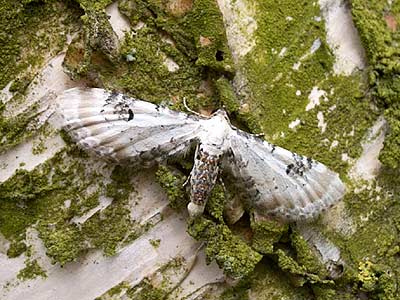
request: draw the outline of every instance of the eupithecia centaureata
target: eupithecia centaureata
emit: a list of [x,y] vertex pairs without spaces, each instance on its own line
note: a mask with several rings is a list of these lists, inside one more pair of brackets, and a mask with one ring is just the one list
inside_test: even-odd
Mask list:
[[188,207],[190,215],[198,215],[202,213],[207,200],[216,182],[218,175],[222,173],[222,179],[233,182],[241,198],[259,216],[271,216],[289,221],[312,218],[332,205],[344,195],[345,187],[338,175],[322,164],[269,143],[255,136],[240,130],[231,125],[225,112],[221,109],[209,117],[193,116],[119,94],[96,88],[87,89],[75,88],[65,91],[58,99],[58,110],[63,119],[65,129],[82,148],[118,163],[126,162],[145,167],[178,156],[184,155],[192,146],[196,146],[194,165],[190,175],[190,203]]

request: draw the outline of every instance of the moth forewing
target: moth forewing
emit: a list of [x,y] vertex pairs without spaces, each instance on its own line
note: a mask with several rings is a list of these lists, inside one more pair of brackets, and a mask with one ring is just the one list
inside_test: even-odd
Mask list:
[[230,138],[231,144],[230,157],[225,164],[225,169],[235,178],[238,188],[245,191],[249,204],[257,214],[266,216],[275,217],[289,221],[309,219],[314,217],[341,199],[345,192],[345,187],[337,174],[329,169],[323,164],[263,141],[256,137],[238,130]]
[[247,205],[257,214],[264,216],[273,216],[290,221],[312,218],[340,199],[345,192],[345,188],[338,175],[320,163],[263,141],[256,137],[233,127],[224,111],[220,110],[208,118],[192,116],[119,94],[95,88],[89,89],[75,88],[65,91],[58,99],[58,111],[62,118],[65,129],[79,145],[101,157],[105,157],[117,163],[129,163],[145,167],[172,157],[184,155],[193,144],[197,146],[196,155],[190,177],[190,196],[189,213],[193,216],[201,214],[217,179],[220,169],[221,160],[225,161],[222,167],[225,173],[232,177],[238,189],[247,200]]

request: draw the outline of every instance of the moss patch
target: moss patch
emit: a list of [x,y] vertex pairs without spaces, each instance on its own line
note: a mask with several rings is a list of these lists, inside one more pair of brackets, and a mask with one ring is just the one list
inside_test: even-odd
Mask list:
[[[14,80],[11,90],[14,91],[23,92],[32,78],[32,76],[37,68],[41,66],[47,55],[52,56],[62,50],[65,44],[66,36],[72,28],[71,25],[76,24],[79,15],[74,6],[70,2],[52,1],[24,1],[12,2],[5,0],[0,1],[0,14],[2,17],[0,21],[0,42],[2,46],[0,50],[0,67],[2,71],[0,75],[0,89],[4,87],[9,81]],[[28,68],[31,73],[24,73]],[[42,19],[45,14],[46,18]]]
[[[398,4],[375,1],[352,1],[352,11],[370,60],[371,70],[368,83],[359,73],[346,78],[332,74],[333,58],[325,42],[325,28],[318,18],[320,14],[318,6],[308,1],[265,1],[256,3],[256,45],[243,61],[245,75],[250,93],[248,98],[231,88],[230,80],[234,73],[224,31],[222,19],[215,1],[203,0],[178,8],[161,1],[120,1],[121,10],[134,25],[143,20],[147,25],[130,32],[120,44],[116,45],[104,9],[110,1],[80,0],[81,11],[69,1],[67,7],[74,10],[74,23],[84,11],[83,30],[69,49],[65,65],[75,76],[84,78],[93,85],[123,91],[133,96],[180,109],[183,96],[187,97],[190,107],[211,109],[224,104],[233,117],[255,132],[264,132],[269,141],[321,161],[340,173],[344,179],[349,166],[341,155],[357,158],[361,152],[360,140],[383,109],[391,128],[381,158],[385,164],[396,167],[398,159],[398,62],[398,31],[391,30],[398,22]],[[273,222],[249,223],[242,219],[236,228],[225,225],[222,213],[225,196],[221,187],[217,186],[207,206],[205,217],[193,221],[189,228],[190,235],[207,243],[206,252],[209,261],[216,260],[229,276],[240,278],[254,275],[247,283],[223,294],[226,299],[245,299],[246,295],[255,295],[260,299],[353,299],[364,296],[374,299],[396,299],[398,279],[400,245],[398,237],[400,213],[398,202],[400,176],[396,170],[384,169],[377,181],[356,192],[359,186],[350,186],[344,201],[348,212],[355,224],[356,233],[350,237],[344,237],[320,225],[319,229],[339,247],[346,264],[345,275],[332,283],[308,243],[293,228]],[[134,190],[128,179],[135,171],[118,167],[114,169],[110,183],[104,183],[100,174],[89,170],[83,153],[76,149],[69,149],[30,172],[20,170],[0,187],[0,232],[12,242],[7,254],[12,258],[26,251],[25,232],[27,227],[35,225],[47,248],[48,255],[61,265],[74,260],[90,248],[100,248],[108,255],[114,255],[119,248],[142,232],[129,217],[129,194]],[[0,78],[1,87],[14,79],[11,90],[22,95],[32,77],[24,72],[28,63],[37,67],[43,62],[45,49],[50,45],[57,46],[57,40],[37,38],[26,41],[26,31],[38,32],[38,25],[46,27],[44,35],[56,36],[49,25],[39,19],[44,14],[58,19],[63,10],[53,10],[59,3],[55,1],[23,1],[15,9],[3,1],[0,8],[7,16],[0,23],[3,32],[13,29],[11,43],[6,35],[0,36],[7,44],[0,52],[0,63],[4,70]],[[8,147],[26,138],[31,115],[21,115],[15,120],[0,118],[1,142]],[[161,166],[157,174],[158,180],[167,191],[172,203],[185,206],[187,198],[182,187],[184,177]],[[132,297],[163,299],[168,292],[163,286],[144,281],[139,288],[128,292]],[[83,224],[75,221],[77,217],[83,217],[99,204],[101,196],[112,200],[111,204],[90,216]],[[325,92],[318,105],[308,111],[309,95],[316,88]],[[378,109],[371,108],[367,84],[372,85]],[[172,60],[180,67],[171,72],[166,62]],[[115,293],[122,293],[130,288],[125,286],[116,288]],[[291,130],[289,124],[299,118],[300,124]],[[34,262],[26,268],[37,269]],[[28,51],[24,47],[34,49],[35,54]],[[1,112],[6,108],[0,104]]]
[[28,280],[33,279],[39,276],[44,278],[48,276],[46,274],[43,270],[38,263],[37,260],[32,260],[34,261],[28,261],[25,268],[21,269],[17,275],[17,278],[21,280]]
[[192,222],[189,227],[188,231],[190,235],[199,240],[203,240],[207,242],[206,251],[205,249],[208,262],[215,260],[219,266],[223,269],[226,274],[234,278],[240,278],[245,277],[251,273],[257,263],[261,260],[262,256],[245,243],[240,237],[233,235],[230,229],[225,224],[217,224],[202,217],[200,217]]
[[272,254],[274,251],[274,244],[278,242],[284,234],[288,232],[289,226],[286,224],[281,224],[277,222],[272,220],[268,221],[267,220],[263,221],[255,222],[252,219],[251,225],[254,235],[252,241],[252,247],[261,253],[266,254]]
[[[227,44],[221,15],[215,1],[211,0],[197,1],[183,14],[176,14],[175,10],[165,3],[141,0],[139,1],[121,1],[119,5],[120,9],[129,19],[133,27],[140,21],[144,21],[146,26],[138,28],[126,34],[120,45],[118,58],[113,54],[110,59],[109,45],[114,44],[112,34],[107,34],[109,26],[107,20],[103,18],[105,23],[94,26],[92,22],[85,22],[85,32],[96,30],[99,34],[88,33],[78,36],[69,49],[65,62],[65,66],[73,76],[83,76],[90,80],[93,85],[119,90],[136,97],[150,101],[179,107],[183,97],[187,97],[189,105],[193,108],[215,106],[214,87],[214,80],[224,74],[233,75],[233,64]],[[89,42],[92,35],[108,37],[96,39],[96,43]],[[83,20],[89,19],[92,13],[92,9],[85,9],[86,15]],[[173,70],[168,70],[171,63],[175,66]],[[95,16],[104,13],[95,11]]]
[[[8,83],[12,81],[9,91],[14,93],[14,97],[7,105],[11,105],[22,100],[26,89],[47,58],[52,57],[63,49],[68,35],[77,30],[77,26],[79,19],[79,14],[76,8],[71,2],[51,1],[23,1],[13,2],[2,0],[0,4],[0,13],[1,17],[0,23],[0,67],[2,71],[0,75],[0,89],[4,88]],[[37,128],[36,123],[36,107],[31,107],[24,112],[12,118],[3,117],[6,106],[0,101],[0,153],[8,149],[31,136]],[[42,19],[45,14],[46,18]]]
[[185,180],[184,176],[176,172],[165,166],[159,166],[156,174],[156,178],[158,182],[165,190],[167,194],[169,202],[170,207],[175,209],[180,210],[184,209],[188,203],[188,198],[185,192],[183,185],[186,179]]
[[[106,255],[113,255],[118,247],[128,238],[133,239],[141,229],[130,219],[129,196],[133,190],[133,186],[127,177],[117,176],[122,172],[120,167],[115,168],[111,177],[111,183],[103,185],[100,176],[94,170],[90,171],[85,164],[85,159],[81,159],[79,150],[75,154],[71,149],[70,153],[61,152],[51,159],[30,172],[21,170],[8,180],[0,185],[0,230],[5,237],[13,242],[8,252],[10,256],[20,255],[24,248],[21,243],[25,236],[25,230],[34,223],[47,249],[47,254],[55,261],[62,265],[75,259],[87,249],[94,247],[102,249]],[[99,197],[107,197],[112,200],[111,204],[93,214],[82,224],[73,222],[73,218],[83,215],[99,204]],[[89,188],[96,191],[90,194],[84,191]],[[129,175],[129,169],[124,173]]]
[[126,296],[133,300],[142,300],[149,299],[160,300],[167,299],[171,292],[173,292],[176,287],[180,282],[180,279],[175,276],[184,270],[185,266],[185,262],[184,259],[178,257],[168,262],[164,265],[159,268],[156,273],[149,277],[144,279],[138,284],[128,289],[126,293]]
[[352,13],[363,44],[367,54],[370,65],[369,80],[376,102],[381,108],[385,110],[385,117],[389,124],[390,128],[385,139],[384,148],[380,155],[380,160],[386,165],[393,168],[397,168],[400,163],[400,128],[399,124],[400,98],[400,62],[399,64],[400,51],[398,46],[400,39],[399,29],[400,15],[400,4],[395,1],[391,2],[377,1],[363,1],[357,0],[352,2]]

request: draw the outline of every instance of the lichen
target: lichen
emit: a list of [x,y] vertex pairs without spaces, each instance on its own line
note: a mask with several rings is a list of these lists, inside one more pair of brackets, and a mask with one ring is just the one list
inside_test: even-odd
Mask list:
[[215,83],[216,87],[217,93],[216,92],[218,98],[221,103],[221,107],[223,107],[227,112],[232,113],[236,113],[240,110],[240,105],[234,90],[231,82],[225,77],[220,77]]
[[[215,1],[202,0],[180,8],[158,1],[120,1],[119,6],[133,26],[144,20],[146,26],[127,33],[116,52],[109,24],[103,10],[111,1],[80,1],[81,10],[72,0],[63,5],[56,1],[24,1],[13,7],[6,1],[1,2],[0,9],[7,17],[0,21],[0,40],[7,43],[0,51],[0,87],[14,79],[10,89],[21,99],[33,75],[26,71],[28,65],[38,68],[43,62],[50,43],[58,52],[62,47],[66,38],[50,40],[60,28],[42,20],[41,15],[47,14],[49,21],[66,17],[65,26],[71,23],[83,25],[85,32],[78,35],[68,50],[65,65],[72,75],[79,75],[91,84],[125,92],[136,97],[182,109],[181,100],[186,97],[191,108],[215,109],[225,105],[234,122],[253,132],[264,133],[266,140],[321,161],[337,171],[348,184],[348,192],[344,200],[346,211],[354,223],[355,234],[345,237],[326,226],[319,219],[313,224],[341,250],[341,258],[346,262],[343,276],[333,281],[327,279],[326,266],[322,265],[310,246],[293,227],[272,221],[256,223],[248,213],[235,225],[226,226],[222,211],[225,195],[221,186],[217,186],[206,208],[205,216],[190,223],[189,231],[195,238],[205,241],[208,261],[216,260],[229,276],[250,278],[246,283],[223,293],[226,299],[244,299],[251,296],[261,299],[355,299],[360,296],[372,299],[397,299],[400,216],[398,170],[383,168],[375,182],[352,184],[352,179],[346,178],[349,162],[361,154],[361,141],[367,129],[383,111],[390,127],[380,159],[386,166],[397,167],[399,159],[399,129],[398,30],[391,29],[398,24],[399,3],[352,0],[352,12],[369,60],[370,72],[367,80],[358,72],[348,77],[335,75],[332,71],[333,57],[326,43],[324,24],[316,19],[320,14],[318,5],[305,1],[259,1],[255,2],[256,44],[241,63],[247,94],[231,87],[234,71],[224,31],[222,18]],[[49,256],[62,265],[74,260],[90,248],[102,248],[105,254],[112,255],[143,232],[129,217],[128,195],[134,190],[129,179],[136,170],[115,167],[110,183],[95,185],[102,180],[101,175],[88,171],[85,154],[68,142],[71,148],[29,172],[20,169],[8,180],[0,185],[0,231],[11,243],[7,254],[13,258],[27,251],[25,232],[28,227],[35,226],[44,242]],[[182,185],[191,165],[183,160],[178,163],[183,175],[161,166],[157,173],[158,182],[166,189],[172,205],[184,207],[189,199]],[[14,119],[0,117],[1,145],[5,151],[31,135],[26,129],[33,118],[23,114]],[[113,198],[112,204],[91,216],[82,225],[71,222],[74,217],[83,216],[99,204],[99,197]],[[327,100],[307,112],[308,95],[315,86],[327,92]],[[144,280],[142,298],[164,299],[167,291]],[[168,57],[180,67],[175,72],[170,72],[164,62]],[[317,118],[320,111],[327,125],[324,132]],[[298,117],[300,124],[292,130],[287,126]],[[309,50],[320,41],[320,46],[313,54]],[[96,185],[95,193],[84,193],[87,189]],[[115,294],[129,289],[125,284],[122,289],[116,288]],[[343,153],[350,157],[349,161],[342,161]],[[36,38],[39,27],[46,30]],[[0,103],[0,112],[4,111],[6,104]],[[94,41],[90,39],[90,33],[96,33]],[[81,24],[77,18],[85,14]],[[372,98],[378,108],[372,108]],[[300,62],[298,69],[292,67]]]
[[17,275],[17,278],[21,280],[28,280],[33,279],[39,276],[44,278],[48,276],[46,274],[42,269],[36,259],[32,261],[28,260],[26,263],[26,267],[20,270]]
[[210,215],[211,216],[220,223],[224,223],[224,217],[223,219],[224,211],[224,206],[226,199],[225,191],[223,186],[220,184],[216,184],[214,188],[206,205],[206,210]]
[[149,240],[149,242],[154,248],[158,248],[160,246],[161,240],[162,239],[153,239]]
[[206,248],[205,250],[208,263],[210,263],[213,259],[223,269],[226,274],[234,278],[242,278],[248,276],[253,270],[255,266],[261,259],[263,256],[255,251],[238,236],[234,235],[227,225],[215,223],[202,217],[196,218],[198,219],[193,220],[188,229],[189,234],[196,239],[206,241]]
[[143,279],[137,284],[126,291],[126,296],[133,300],[142,300],[149,299],[160,300],[167,299],[170,294],[176,289],[176,285],[180,283],[179,279],[175,277],[177,273],[182,272],[182,267],[184,267],[185,260],[179,256],[169,261],[160,267],[153,275]]
[[[2,88],[11,81],[15,80],[11,87],[12,91],[23,93],[35,72],[49,55],[53,55],[59,52],[65,46],[66,36],[76,26],[77,16],[75,7],[70,3],[64,3],[60,1],[26,1],[12,2],[5,0],[0,1],[0,14],[2,17],[0,21],[0,43],[3,45],[0,50],[0,67],[2,71],[0,75],[0,88]],[[42,18],[45,14],[46,18]]]
[[355,24],[358,30],[370,64],[369,75],[369,83],[376,102],[381,109],[385,110],[385,116],[388,122],[390,128],[387,133],[384,144],[384,148],[380,154],[380,160],[386,165],[392,168],[397,168],[400,163],[400,142],[399,138],[400,132],[400,127],[398,121],[400,106],[400,65],[399,61],[400,51],[398,45],[400,38],[398,26],[400,19],[400,6],[398,2],[370,1],[365,1],[357,0],[352,2],[352,7],[351,9]]
[[185,183],[185,178],[181,174],[175,173],[169,168],[165,166],[159,166],[156,173],[156,178],[159,184],[163,187],[167,194],[169,202],[169,206],[177,210],[182,210],[180,209],[185,208],[188,203],[188,198],[186,194],[183,185],[184,181]]
[[31,107],[28,112],[24,112],[14,117],[10,117],[6,118],[1,115],[5,113],[4,112],[5,106],[0,104],[0,154],[11,148],[19,143],[23,140],[33,135],[35,131],[36,116],[37,107],[35,106]]
[[[10,245],[7,251],[7,256],[11,258],[13,258],[17,257],[23,253],[27,250],[27,247],[25,243],[21,241],[15,240],[10,244]],[[25,236],[26,235],[23,235],[23,239]]]
[[120,9],[130,18],[132,25],[137,24],[138,21],[142,21],[149,25],[162,30],[170,36],[176,45],[176,48],[190,57],[198,66],[207,67],[216,71],[225,73],[232,74],[233,70],[233,63],[229,49],[227,45],[226,36],[221,13],[217,5],[216,1],[210,0],[193,1],[191,6],[183,13],[177,14],[174,8],[158,1],[146,0],[128,1],[121,2]]
[[121,282],[110,289],[102,295],[100,297],[96,297],[95,300],[109,300],[114,299],[116,300],[121,298],[122,294],[126,293],[127,290],[131,288],[130,284],[128,282],[124,281]]
[[252,247],[259,252],[265,254],[272,254],[274,251],[274,244],[278,242],[284,234],[287,234],[289,228],[288,224],[282,224],[276,221],[272,220],[268,220],[255,222],[252,219],[251,226],[254,235],[252,239]]
[[13,98],[5,104],[0,102],[0,153],[16,145],[34,134],[36,127],[36,106],[31,107],[17,116],[5,118],[4,112],[8,106],[12,106],[16,102],[23,101],[25,91],[37,72],[48,58],[53,56],[61,51],[65,44],[67,35],[77,30],[78,16],[75,7],[70,2],[66,3],[59,1],[20,1],[15,3],[5,0],[1,0],[0,5],[0,13],[2,17],[0,21],[0,64],[1,73],[0,78],[0,89],[11,83],[9,90],[14,94]]
[[[0,218],[1,222],[0,230],[5,237],[13,242],[8,252],[11,257],[23,253],[23,247],[18,246],[24,239],[26,229],[30,226],[35,226],[46,247],[48,256],[62,265],[74,260],[89,248],[95,247],[103,250],[106,255],[114,255],[118,247],[123,244],[128,237],[132,241],[142,228],[130,219],[129,203],[128,198],[134,188],[129,177],[121,176],[121,173],[133,175],[134,171],[127,168],[115,167],[111,177],[111,182],[106,185],[101,185],[100,176],[95,172],[89,171],[85,165],[85,161],[79,158],[80,152],[75,152],[74,148],[69,152],[61,152],[32,171],[18,170],[15,175],[0,185]],[[70,221],[73,217],[82,215],[98,205],[100,196],[112,198],[112,203],[102,210],[93,214],[81,225]],[[92,193],[82,192],[89,187],[93,187],[94,182],[98,182],[97,189]]]

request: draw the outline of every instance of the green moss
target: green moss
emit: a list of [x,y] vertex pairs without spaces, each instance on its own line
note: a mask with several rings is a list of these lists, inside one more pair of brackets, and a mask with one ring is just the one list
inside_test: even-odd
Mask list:
[[183,259],[178,257],[168,262],[159,268],[153,276],[155,277],[144,278],[140,283],[129,289],[128,289],[126,294],[130,299],[135,300],[144,300],[151,299],[158,300],[167,299],[171,292],[175,290],[180,281],[176,282],[176,275],[183,271],[185,267]]
[[147,280],[146,279],[140,283],[140,291],[139,293],[135,292],[137,291],[137,287],[128,291],[127,295],[130,296],[130,299],[141,300],[146,300],[150,299],[155,300],[162,300],[166,298],[167,294],[167,292],[161,288],[155,287]]
[[103,249],[104,253],[109,256],[115,255],[118,246],[130,235],[132,236],[137,236],[135,222],[131,220],[129,206],[129,195],[134,189],[131,181],[132,177],[130,175],[137,170],[130,168],[125,168],[117,165],[114,169],[111,178],[115,181],[105,186],[105,196],[112,198],[113,202],[103,210],[97,212],[82,225],[82,232],[94,247]]
[[[13,91],[23,92],[30,81],[35,71],[44,61],[46,55],[53,55],[59,52],[64,45],[68,31],[73,29],[79,16],[73,6],[59,1],[24,1],[12,2],[5,0],[0,1],[0,14],[2,17],[0,21],[0,42],[2,46],[0,50],[0,68],[2,71],[0,75],[0,89],[4,87],[10,80],[15,80],[10,89]],[[42,19],[45,14],[46,18]],[[27,69],[28,73],[24,73]]]
[[103,296],[95,298],[95,300],[110,299],[107,297],[112,297],[110,298],[116,297],[120,297],[123,292],[127,291],[130,287],[129,283],[124,281],[122,281],[122,282],[108,290]]
[[232,299],[239,300],[244,299],[239,296],[248,294],[250,299],[254,298],[262,300],[273,300],[292,299],[305,300],[314,299],[313,293],[306,287],[295,287],[289,279],[287,273],[282,272],[275,264],[270,261],[264,259],[256,268],[248,283],[244,285],[242,290],[240,290],[237,296],[233,297],[222,298],[223,300]]
[[[327,91],[334,91],[334,97],[327,102],[322,103],[317,110],[312,110],[302,116],[302,122],[297,130],[288,132],[278,143],[283,146],[299,153],[304,154],[324,163],[334,170],[343,174],[349,167],[348,162],[342,161],[342,154],[346,153],[350,158],[356,158],[360,156],[362,152],[361,142],[368,128],[370,128],[378,116],[378,112],[371,108],[370,104],[367,99],[362,99],[362,93],[363,86],[360,82],[360,78],[356,76],[352,78],[347,78],[343,76],[333,76],[320,87]],[[326,131],[322,132],[318,126],[317,111],[323,111],[324,119],[327,124]],[[337,146],[332,147],[333,141],[338,141]],[[329,147],[329,151],[325,150]],[[357,119],[356,123],[353,121]]]
[[[399,166],[400,156],[400,104],[396,104],[385,110],[385,117],[390,127],[388,133],[385,138],[384,144],[384,148],[380,154],[379,158],[382,163],[393,168],[397,168]],[[400,95],[400,92],[397,94]]]
[[[325,78],[325,74],[330,72],[333,60],[324,41],[324,29],[322,24],[314,21],[313,17],[319,15],[319,7],[307,1],[284,1],[279,3],[272,1],[265,1],[256,5],[257,13],[257,29],[256,33],[257,43],[253,50],[247,54],[245,59],[247,80],[249,84],[249,88],[252,92],[252,101],[248,110],[252,112],[248,117],[248,125],[254,132],[264,132],[269,137],[281,131],[286,132],[289,123],[302,113],[308,101],[306,97],[313,87]],[[322,44],[315,53],[304,58],[298,71],[293,70],[293,65],[301,60],[302,56],[308,53],[314,42],[319,39]],[[278,55],[285,46],[287,50],[282,58]],[[302,96],[296,96],[296,90],[301,90]],[[291,21],[287,20],[287,16],[292,17]],[[282,118],[284,108],[286,112]]]
[[76,0],[76,2],[78,2],[85,11],[91,11],[102,12],[106,7],[107,6],[113,2],[112,0]]
[[160,239],[153,239],[149,240],[149,242],[153,247],[157,249],[160,245],[161,241]]
[[296,261],[300,264],[306,269],[307,273],[311,273],[318,274],[319,277],[323,278],[327,276],[325,268],[308,244],[306,240],[300,235],[301,234],[294,229],[290,237],[291,243],[296,252]]
[[73,261],[83,252],[84,248],[82,245],[83,239],[81,235],[78,226],[74,224],[72,225],[57,224],[57,228],[51,228],[47,222],[41,222],[38,227],[40,233],[40,237],[43,241],[46,247],[46,254],[53,259],[54,262],[58,262],[62,266],[71,261]]
[[41,138],[32,148],[32,154],[37,155],[41,154],[48,148],[45,145],[44,139]]
[[[41,67],[47,58],[60,52],[64,46],[67,34],[75,31],[78,20],[74,6],[69,4],[56,1],[20,1],[15,3],[5,0],[1,0],[0,5],[0,13],[2,17],[0,21],[0,63],[1,72],[0,77],[0,90],[11,81],[10,91],[14,93],[14,97],[7,105],[21,100],[26,89],[36,74],[37,70]],[[0,103],[0,153],[19,143],[32,135],[36,127],[36,107],[31,107],[23,113],[11,118],[4,117],[3,112],[6,106]]]
[[181,175],[177,173],[173,173],[172,170],[165,166],[159,166],[156,175],[157,182],[164,188],[167,194],[170,206],[175,209],[180,210],[183,208],[185,208],[188,203],[188,198],[185,192],[183,185],[186,179]]
[[[121,89],[139,98],[158,102],[165,101],[165,104],[172,104],[183,99],[186,96],[189,100],[196,97],[201,81],[204,76],[201,69],[189,61],[189,58],[179,51],[171,44],[163,40],[156,28],[147,27],[141,29],[134,35],[127,34],[121,48],[121,56],[126,62],[116,71],[122,75],[116,81],[111,77],[106,76],[108,83]],[[170,72],[167,67],[165,62],[167,58],[171,59],[180,67],[176,71]],[[126,60],[134,53],[135,60],[131,62]]]
[[[15,175],[0,185],[0,231],[8,239],[19,243],[23,238],[27,228],[36,224],[36,228],[47,249],[48,256],[62,265],[74,260],[82,253],[93,247],[102,249],[106,255],[112,255],[116,253],[116,249],[128,239],[132,241],[142,228],[130,219],[129,196],[134,188],[128,177],[122,175],[133,174],[133,170],[116,167],[111,176],[112,181],[105,186],[101,184],[101,177],[87,168],[85,159],[79,159],[80,153],[73,148],[68,154],[61,152],[51,159],[30,172],[22,170],[18,170]],[[83,214],[98,205],[98,199],[101,195],[112,198],[112,203],[104,209],[93,214],[82,224],[71,223],[72,218]],[[90,194],[83,192],[90,187],[96,187],[94,192]],[[10,251],[10,256],[17,255],[22,251]]]
[[397,299],[395,288],[398,281],[398,277],[395,272],[399,267],[398,257],[400,241],[398,234],[398,221],[400,214],[400,207],[398,203],[397,187],[399,183],[399,172],[385,167],[374,182],[360,182],[356,186],[348,185],[349,190],[344,199],[347,213],[350,215],[356,231],[351,237],[347,238],[330,231],[324,233],[340,247],[342,258],[346,261],[345,272],[342,278],[337,281],[338,288],[335,290],[339,291],[349,284],[353,285],[353,295],[361,291],[368,294],[370,299]]
[[227,112],[232,113],[238,112],[240,107],[237,97],[233,89],[231,82],[225,77],[220,77],[215,83],[217,91],[217,96],[223,107],[225,108]]
[[344,294],[338,295],[337,292],[334,290],[336,289],[328,288],[324,285],[320,285],[316,284],[312,286],[313,292],[315,296],[315,299],[320,300],[333,300],[338,299],[339,295],[343,300],[346,299],[350,299],[343,295]]
[[21,94],[23,94],[30,83],[32,79],[30,76],[26,75],[24,77],[20,78],[16,78],[11,85],[9,89],[9,91],[14,93],[17,92]]
[[306,273],[306,270],[304,266],[299,265],[295,259],[286,254],[283,250],[279,249],[276,252],[278,260],[278,265],[282,270],[294,275],[300,275],[295,277],[292,276],[292,280],[294,285],[297,286],[303,286],[306,281],[307,280],[303,277]]
[[226,72],[232,74],[233,68],[233,64],[230,52],[228,47],[221,13],[215,1],[209,0],[194,1],[185,11],[178,11],[179,8],[170,6],[166,3],[150,0],[138,1],[123,1],[120,5],[121,10],[130,18],[132,24],[136,24],[139,20],[144,21],[147,25],[152,25],[170,35],[176,44],[176,48],[181,52],[189,56],[192,61],[194,60],[197,66],[207,67],[219,72]]
[[281,239],[282,235],[286,234],[289,228],[288,224],[282,224],[274,220],[254,222],[254,220],[251,221],[251,226],[253,233],[252,243],[252,247],[259,252],[265,254],[272,254],[274,251],[274,244],[278,242]]
[[44,278],[48,276],[46,274],[35,259],[32,261],[28,261],[26,267],[20,270],[18,274],[17,273],[17,278],[21,280],[28,280],[33,279],[39,276]]
[[390,271],[385,270],[385,267],[380,265],[374,264],[368,260],[359,263],[358,274],[358,285],[361,290],[365,292],[369,293],[372,299],[396,299],[397,296],[396,291],[396,284],[394,280],[393,276]]
[[[84,5],[80,2],[86,13],[83,19],[85,26],[85,34],[77,37],[68,50],[64,65],[74,77],[87,75],[92,84],[122,91],[135,97],[158,103],[162,101],[166,104],[179,108],[183,97],[187,98],[191,107],[196,108],[200,106],[215,107],[214,85],[213,80],[219,78],[222,73],[232,77],[233,65],[230,53],[228,48],[221,14],[215,1],[211,0],[196,1],[184,14],[176,14],[169,4],[156,1],[137,0],[139,1],[121,1],[119,5],[120,9],[130,20],[133,26],[140,20],[145,22],[146,26],[126,34],[118,49],[119,57],[115,54],[116,45],[106,17],[101,23],[99,19],[103,12],[98,10],[94,10],[88,5]],[[173,71],[169,71],[167,65],[168,59],[173,61],[180,67]],[[89,22],[92,18],[96,22]]]
[[225,30],[223,23],[222,16],[217,4],[215,0],[203,0],[199,1],[194,1],[192,11],[185,16],[183,23],[185,27],[187,26],[192,35],[196,46],[198,57],[196,63],[198,65],[211,68],[221,72],[229,72],[232,74],[234,70],[233,63],[226,39]]
[[392,168],[397,168],[400,163],[400,142],[399,138],[400,132],[398,121],[400,102],[400,66],[399,59],[400,51],[398,45],[400,38],[398,27],[400,19],[400,6],[398,2],[391,3],[382,1],[365,1],[357,0],[352,2],[352,12],[355,24],[357,28],[366,51],[370,66],[369,82],[378,105],[385,110],[385,116],[391,129],[387,133],[383,149],[380,154],[380,160],[386,165]]
[[1,107],[0,105],[0,153],[4,152],[9,149],[21,142],[21,141],[30,137],[35,133],[34,129],[38,126],[36,125],[37,121],[37,107],[35,106],[31,107],[28,111],[22,113],[14,117],[4,118],[6,117],[1,116],[4,110],[5,106]]
[[223,269],[226,274],[234,278],[240,278],[250,275],[256,264],[261,260],[262,256],[245,243],[240,237],[233,235],[230,229],[225,224],[217,224],[202,217],[200,217],[192,221],[188,229],[189,234],[196,239],[199,240],[207,241],[206,252],[207,261],[210,262],[213,260]]
[[250,288],[251,279],[249,278],[248,278],[240,280],[237,284],[224,290],[220,297],[220,300],[249,300],[249,293],[248,289]]
[[17,257],[23,253],[27,250],[27,247],[25,243],[24,242],[15,240],[15,241],[11,243],[7,251],[7,255],[9,258],[13,258]]
[[358,279],[362,284],[362,285],[361,289],[368,292],[374,290],[376,287],[378,280],[378,278],[372,268],[373,264],[369,261],[366,261],[362,263],[360,261]]
[[220,223],[224,223],[223,215],[224,211],[224,207],[226,199],[224,187],[220,184],[216,184],[207,202],[206,207],[206,211],[216,220]]

